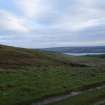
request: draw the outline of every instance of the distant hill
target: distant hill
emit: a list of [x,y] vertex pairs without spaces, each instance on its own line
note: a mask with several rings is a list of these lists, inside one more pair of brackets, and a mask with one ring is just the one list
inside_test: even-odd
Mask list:
[[82,64],[78,62],[72,62],[72,60],[68,60],[66,59],[67,57],[59,53],[60,54],[55,53],[47,52],[49,51],[36,50],[28,49],[20,48],[12,47],[8,46],[0,45],[0,68],[16,68],[31,67],[47,67],[49,66],[54,67],[62,65],[67,66],[86,66],[86,64]]
[[43,50],[55,52],[68,53],[105,53],[105,46],[95,46],[91,47],[58,47],[50,48],[46,48]]

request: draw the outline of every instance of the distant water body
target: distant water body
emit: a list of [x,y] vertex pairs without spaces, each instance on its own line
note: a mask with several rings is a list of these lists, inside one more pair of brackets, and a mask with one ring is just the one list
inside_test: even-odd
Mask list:
[[92,55],[100,55],[105,54],[105,53],[63,53],[67,55],[77,56],[81,56]]

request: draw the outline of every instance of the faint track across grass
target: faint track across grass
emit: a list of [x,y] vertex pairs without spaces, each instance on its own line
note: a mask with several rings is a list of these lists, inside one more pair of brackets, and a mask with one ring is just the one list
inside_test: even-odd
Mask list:
[[[40,102],[32,103],[31,105],[49,105],[49,104],[53,104],[64,100],[70,98],[70,97],[78,96],[79,95],[86,91],[86,92],[91,92],[95,90],[99,90],[103,88],[105,88],[105,84],[102,83],[105,83],[105,82],[97,83],[96,84],[90,85],[90,88],[89,85],[87,86],[88,88],[85,89],[84,87],[81,88],[80,91],[73,91],[60,96],[52,96],[52,97],[48,97],[48,98],[39,101]],[[100,105],[101,102],[103,102],[103,101],[96,102],[94,105]],[[95,88],[94,86],[96,86]],[[83,88],[83,90],[81,90]],[[86,87],[86,86],[85,86]],[[105,100],[104,100],[105,101]],[[99,103],[99,104],[98,104]]]

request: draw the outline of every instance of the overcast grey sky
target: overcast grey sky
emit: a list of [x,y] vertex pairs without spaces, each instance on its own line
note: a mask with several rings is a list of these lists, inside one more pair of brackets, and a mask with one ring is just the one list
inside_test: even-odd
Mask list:
[[101,45],[105,45],[105,0],[0,0],[0,43],[2,44],[15,45],[13,46],[26,47],[37,48],[50,47],[71,46],[84,46]]

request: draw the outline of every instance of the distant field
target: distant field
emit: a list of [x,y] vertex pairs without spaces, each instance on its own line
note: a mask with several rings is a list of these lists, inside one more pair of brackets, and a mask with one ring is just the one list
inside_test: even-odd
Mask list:
[[[60,54],[53,53],[41,51],[39,50],[32,50],[19,48],[15,48],[6,46],[0,46],[0,105],[30,105],[33,103],[35,103],[40,100],[45,99],[49,97],[62,95],[73,91],[86,90],[90,88],[97,87],[95,86],[105,85],[105,57],[104,55],[94,56],[86,56],[80,57],[68,56]],[[90,105],[91,101],[92,100],[97,101],[97,99],[104,98],[105,96],[105,90],[104,88],[100,90],[95,90],[91,92],[87,92],[87,91],[77,96],[52,104],[53,105]],[[86,103],[88,104],[83,104]]]

